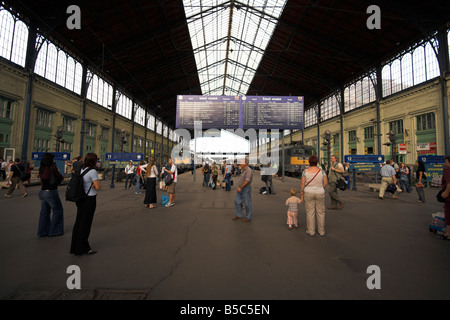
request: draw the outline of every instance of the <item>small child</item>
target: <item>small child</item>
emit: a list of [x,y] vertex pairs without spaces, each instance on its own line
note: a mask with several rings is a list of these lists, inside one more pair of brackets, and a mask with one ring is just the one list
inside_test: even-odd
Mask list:
[[286,201],[286,206],[288,206],[287,217],[288,230],[292,230],[294,226],[297,230],[298,228],[297,216],[298,214],[298,205],[302,203],[304,199],[300,200],[296,195],[297,191],[294,188],[290,189],[290,196]]

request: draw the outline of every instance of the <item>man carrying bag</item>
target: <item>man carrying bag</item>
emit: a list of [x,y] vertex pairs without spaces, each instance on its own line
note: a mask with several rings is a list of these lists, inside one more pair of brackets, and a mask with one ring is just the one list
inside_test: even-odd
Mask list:
[[337,190],[338,188],[338,180],[343,179],[343,174],[346,172],[342,164],[338,162],[336,156],[332,155],[330,158],[331,163],[328,174],[328,180],[329,182],[327,187],[331,200],[331,206],[326,208],[332,210],[342,209],[345,203],[340,197]]

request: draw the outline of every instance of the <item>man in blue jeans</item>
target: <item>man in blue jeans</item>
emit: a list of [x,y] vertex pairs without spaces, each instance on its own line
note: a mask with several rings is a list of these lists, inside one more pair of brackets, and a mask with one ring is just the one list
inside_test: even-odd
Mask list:
[[[251,187],[253,173],[252,169],[248,165],[248,157],[246,157],[245,162],[241,164],[242,170],[241,175],[239,176],[237,192],[235,198],[235,207],[236,217],[233,218],[234,221],[242,220],[240,221],[250,222],[252,219],[252,210]],[[246,213],[246,217],[244,220],[242,215],[243,211],[242,205],[246,206],[245,207]]]

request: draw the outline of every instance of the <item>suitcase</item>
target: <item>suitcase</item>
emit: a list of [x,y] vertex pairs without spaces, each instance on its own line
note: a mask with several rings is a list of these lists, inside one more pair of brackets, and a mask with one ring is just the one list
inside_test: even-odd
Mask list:
[[445,216],[443,212],[438,212],[431,215],[433,216],[432,220],[429,226],[429,231],[434,233],[438,235],[438,236],[442,236],[444,235],[446,231]]

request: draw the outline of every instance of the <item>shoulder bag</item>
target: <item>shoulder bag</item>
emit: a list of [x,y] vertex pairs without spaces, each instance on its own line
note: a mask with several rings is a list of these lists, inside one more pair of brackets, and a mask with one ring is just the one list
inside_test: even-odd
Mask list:
[[436,196],[437,201],[442,203],[445,202],[446,202],[447,198],[442,197],[442,193],[445,191],[445,187],[444,189],[441,189]]
[[341,178],[338,177],[335,171],[333,171],[336,176],[337,179],[336,184],[339,189],[343,191],[345,191],[347,188],[347,184],[344,178],[341,177]]

